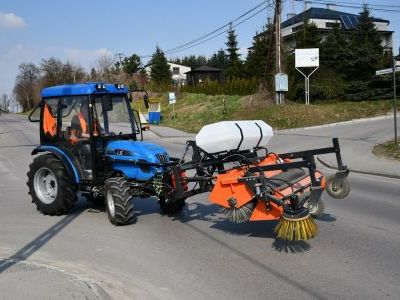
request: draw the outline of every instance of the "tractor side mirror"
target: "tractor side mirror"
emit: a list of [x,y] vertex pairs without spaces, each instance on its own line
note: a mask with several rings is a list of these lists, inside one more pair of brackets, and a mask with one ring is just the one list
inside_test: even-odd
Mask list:
[[144,94],[143,98],[144,104],[147,110],[148,108],[149,110],[149,102],[148,95],[146,94]]

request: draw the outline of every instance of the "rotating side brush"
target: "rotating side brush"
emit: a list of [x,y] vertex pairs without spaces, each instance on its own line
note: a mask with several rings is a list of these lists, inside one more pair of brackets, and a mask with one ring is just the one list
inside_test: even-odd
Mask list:
[[285,207],[280,220],[274,231],[277,237],[286,240],[291,241],[308,240],[318,235],[318,227],[311,216],[308,209],[303,207],[299,209],[294,211],[289,208]]

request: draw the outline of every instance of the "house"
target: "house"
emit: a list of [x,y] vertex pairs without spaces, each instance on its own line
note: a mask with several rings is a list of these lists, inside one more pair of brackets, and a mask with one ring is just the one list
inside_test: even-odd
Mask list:
[[217,68],[211,67],[205,65],[185,73],[187,76],[187,83],[190,85],[196,85],[206,81],[206,80],[217,81],[220,83],[222,80],[222,72],[223,70]]
[[[170,68],[171,73],[172,75],[172,79],[173,83],[181,85],[185,85],[187,80],[187,76],[186,73],[192,70],[190,69],[192,68],[185,66],[169,62],[167,62]],[[150,78],[151,70],[151,65],[147,65],[145,68],[146,73]]]
[[[296,32],[301,30],[305,19],[316,25],[323,41],[331,30],[337,23],[345,32],[351,33],[357,26],[359,19],[358,15],[335,10],[333,5],[328,5],[327,8],[319,8],[313,7],[299,14],[288,14],[288,19],[281,24],[282,38],[286,45],[290,49],[294,49],[296,46],[295,38]],[[393,47],[393,31],[388,30],[389,21],[384,19],[376,18],[371,18],[380,35],[383,47],[385,51],[391,52]]]

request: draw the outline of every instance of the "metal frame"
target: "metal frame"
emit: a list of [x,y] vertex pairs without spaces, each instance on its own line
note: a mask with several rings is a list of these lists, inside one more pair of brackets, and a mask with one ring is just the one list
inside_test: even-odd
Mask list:
[[[245,176],[241,180],[248,183],[253,187],[257,184],[262,184],[264,189],[268,187],[264,185],[268,179],[264,172],[268,171],[279,170],[284,171],[299,168],[307,168],[311,181],[311,198],[319,197],[322,192],[319,182],[316,177],[316,165],[315,156],[330,153],[335,153],[338,169],[336,176],[341,176],[346,177],[349,173],[347,166],[343,165],[340,150],[339,142],[337,138],[332,139],[333,146],[329,147],[310,150],[277,154],[282,161],[281,163],[263,166],[255,166],[254,163],[265,157],[258,156],[257,151],[265,148],[256,148],[252,150],[240,151],[235,150],[228,152],[214,154],[210,154],[198,147],[194,141],[188,141],[185,153],[181,161],[169,166],[169,170],[174,174],[176,190],[176,198],[180,199],[187,198],[200,193],[212,191],[215,174],[226,172],[225,163],[239,162],[240,166],[245,165],[249,167]],[[182,185],[182,181],[199,183],[199,187],[188,191],[184,191]],[[196,170],[196,175],[183,178],[181,177],[182,171],[187,171],[190,170]],[[192,160],[188,162],[184,162],[185,155],[190,148],[192,151]],[[264,195],[265,199],[282,204],[281,200],[273,198],[271,195]],[[302,206],[307,199],[304,199],[298,203]],[[291,162],[285,162],[284,159],[291,159]]]
[[308,105],[310,104],[310,96],[309,98],[310,91],[309,80],[310,76],[320,67],[316,67],[310,74],[306,75],[298,68],[296,67],[297,70],[304,76],[305,80],[305,104]]

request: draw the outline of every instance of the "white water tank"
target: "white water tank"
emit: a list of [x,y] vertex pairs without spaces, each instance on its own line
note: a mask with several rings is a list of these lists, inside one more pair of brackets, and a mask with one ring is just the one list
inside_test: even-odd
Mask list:
[[209,153],[214,153],[232,150],[249,150],[257,147],[266,146],[272,137],[273,133],[272,127],[260,120],[250,120],[246,121],[223,121],[207,125],[203,127],[196,136],[196,145]]

